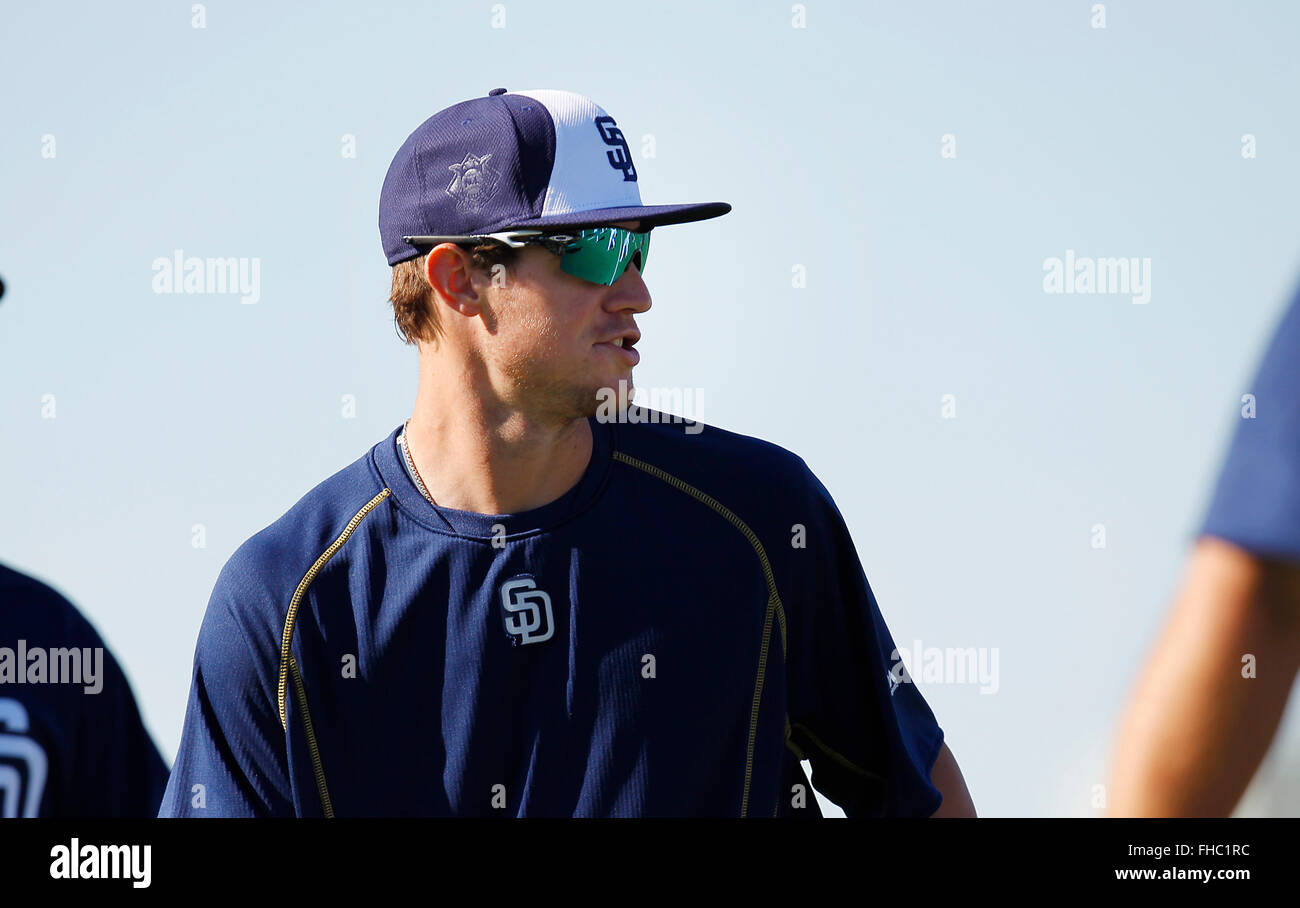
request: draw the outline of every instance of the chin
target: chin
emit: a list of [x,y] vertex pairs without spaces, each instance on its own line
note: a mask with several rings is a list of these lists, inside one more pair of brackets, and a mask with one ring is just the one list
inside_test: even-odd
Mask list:
[[634,391],[631,371],[610,377],[603,383],[593,388],[588,398],[591,404],[589,416],[593,415],[602,418],[618,412],[631,404]]

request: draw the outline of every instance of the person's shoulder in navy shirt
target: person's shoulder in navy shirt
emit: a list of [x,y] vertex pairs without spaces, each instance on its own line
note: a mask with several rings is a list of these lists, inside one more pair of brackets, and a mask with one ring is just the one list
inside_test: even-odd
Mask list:
[[1201,534],[1220,538],[1256,555],[1300,562],[1300,294],[1298,290],[1274,333],[1248,392],[1250,397],[1242,402],[1242,411],[1201,529]]
[[[943,800],[930,775],[945,739],[943,731],[904,665],[865,573],[845,520],[830,492],[799,455],[779,445],[710,425],[694,436],[666,420],[629,432],[619,425],[621,449],[652,466],[668,464],[673,476],[716,499],[758,534],[774,570],[788,626],[787,682],[789,730],[787,747],[813,766],[813,785],[850,816],[931,816]],[[781,816],[792,815],[783,803]]]
[[144,726],[127,678],[95,629],[70,601],[45,583],[0,564],[0,816],[80,817],[150,817],[156,814],[168,776],[168,768]]

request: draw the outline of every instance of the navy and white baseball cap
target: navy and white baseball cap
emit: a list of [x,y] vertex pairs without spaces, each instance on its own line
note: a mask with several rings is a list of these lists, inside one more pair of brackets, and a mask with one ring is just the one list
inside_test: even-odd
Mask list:
[[564,228],[605,225],[621,221],[639,221],[641,229],[708,219],[728,213],[732,206],[723,202],[643,206],[633,156],[615,120],[589,98],[569,91],[545,89],[512,92],[497,87],[486,96],[461,102],[432,115],[407,138],[391,162],[381,192],[378,226],[389,266],[427,252],[403,241],[405,236],[477,235],[512,229]]

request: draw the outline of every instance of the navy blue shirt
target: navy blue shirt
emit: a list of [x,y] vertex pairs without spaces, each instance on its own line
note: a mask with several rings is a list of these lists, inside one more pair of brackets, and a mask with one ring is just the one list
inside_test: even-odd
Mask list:
[[92,817],[155,817],[168,776],[168,768],[145,728],[125,675],[93,627],[64,596],[38,580],[0,564],[0,816],[73,818]]
[[1296,292],[1274,334],[1248,392],[1254,395],[1254,418],[1241,418],[1236,428],[1201,530],[1202,534],[1221,538],[1257,555],[1300,562],[1300,290]]
[[925,701],[893,659],[894,645],[832,497],[799,457],[773,444],[708,426],[694,435],[663,415],[661,423],[611,424],[591,420],[593,456],[576,486],[551,504],[513,515],[484,515],[436,507],[419,493],[402,461],[397,428],[363,457],[314,488],[278,520],[239,547],[220,573],[200,631],[182,740],[161,816],[820,816],[799,759],[809,759],[817,788],[852,816],[930,816],[942,800],[928,778],[944,737]]

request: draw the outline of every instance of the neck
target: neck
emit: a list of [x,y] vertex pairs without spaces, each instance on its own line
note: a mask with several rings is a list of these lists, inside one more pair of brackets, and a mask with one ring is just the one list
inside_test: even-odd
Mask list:
[[531,414],[476,393],[464,373],[440,374],[422,359],[420,381],[413,413],[406,430],[409,452],[431,497],[439,506],[482,514],[512,514],[541,507],[563,496],[579,482],[590,460],[594,443],[587,418],[561,419]]

